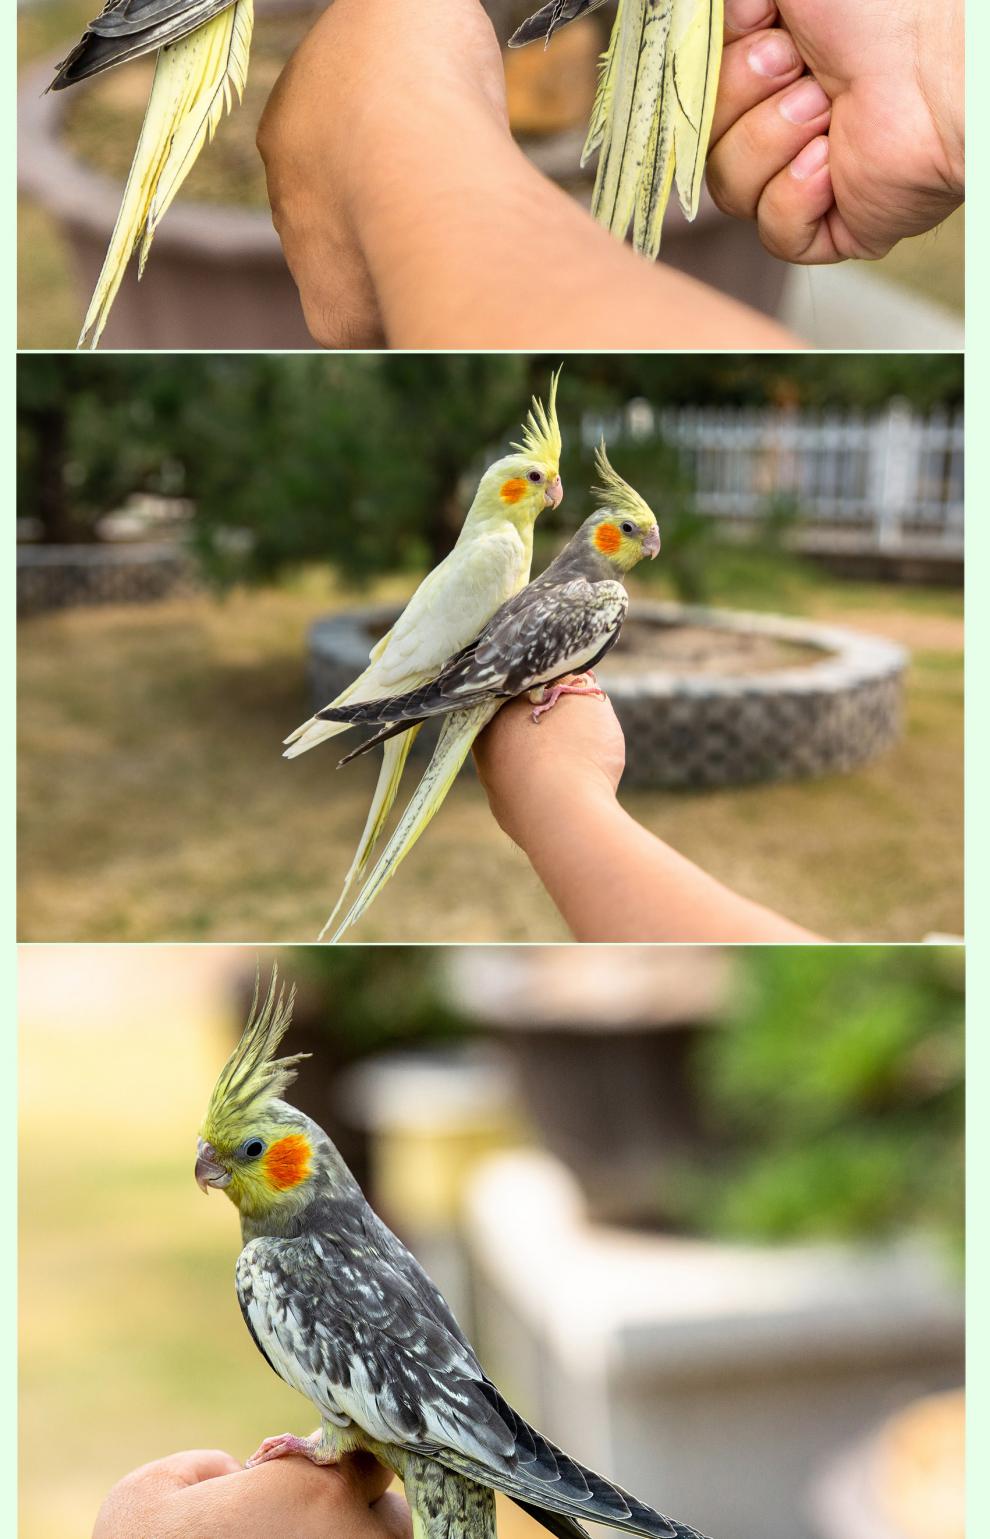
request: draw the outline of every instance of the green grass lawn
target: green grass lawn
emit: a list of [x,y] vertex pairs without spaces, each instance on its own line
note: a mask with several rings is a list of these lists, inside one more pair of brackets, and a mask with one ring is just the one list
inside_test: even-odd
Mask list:
[[[19,937],[23,940],[311,940],[331,908],[365,816],[377,768],[369,759],[338,773],[332,748],[287,764],[280,756],[281,739],[310,711],[304,676],[304,632],[314,618],[353,599],[312,571],[279,589],[171,599],[158,605],[77,610],[30,619],[20,627],[19,819],[20,885]],[[816,781],[699,793],[629,791],[622,799],[644,825],[742,892],[835,939],[916,940],[933,931],[962,932],[962,599],[957,592],[832,582],[801,563],[778,567],[775,587],[764,564],[731,551],[714,564],[716,594],[740,604],[831,618],[893,637],[913,649],[903,741],[863,771]],[[352,936],[363,941],[551,941],[567,939],[565,929],[524,858],[496,827],[474,775],[464,772],[423,840]],[[398,596],[410,581],[377,588],[375,597]]]

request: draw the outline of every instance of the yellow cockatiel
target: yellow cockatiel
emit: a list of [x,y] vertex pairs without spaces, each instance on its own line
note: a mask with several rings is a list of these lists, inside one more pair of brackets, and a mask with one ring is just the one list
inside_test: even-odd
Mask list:
[[[713,120],[723,42],[724,0],[619,0],[609,45],[601,61],[599,83],[581,163],[600,152],[592,204],[594,216],[621,239],[632,226],[634,248],[654,259],[659,251],[663,220],[672,187],[675,183],[685,216],[693,221],[698,210]],[[597,9],[605,0],[551,0],[515,32],[509,46],[520,46],[542,37],[548,44],[555,29]]]
[[51,88],[60,89],[154,50],[158,55],[149,104],[108,251],[83,327],[79,345],[97,346],[130,258],[139,246],[139,272],[143,271],[156,228],[236,93],[240,99],[246,81],[253,25],[253,0],[108,0],[102,13],[88,26],[80,42],[59,67]]
[[[372,649],[368,666],[339,696],[289,735],[285,757],[293,758],[349,729],[351,723],[328,720],[325,713],[338,706],[405,694],[430,680],[448,659],[473,640],[503,603],[526,585],[531,572],[534,522],[545,507],[557,507],[563,495],[559,469],[562,444],[556,413],[557,372],[551,379],[547,408],[535,399],[523,431],[523,442],[486,469],[453,549],[422,582],[391,629]],[[428,824],[457,773],[481,724],[475,726],[469,712],[462,715],[438,747],[423,780],[430,788],[404,838],[390,845],[386,872],[379,873],[340,926],[337,935],[355,921]],[[382,767],[366,825],[336,906],[320,937],[327,933],[364,873],[397,794],[406,759],[419,728],[415,726],[385,743]]]

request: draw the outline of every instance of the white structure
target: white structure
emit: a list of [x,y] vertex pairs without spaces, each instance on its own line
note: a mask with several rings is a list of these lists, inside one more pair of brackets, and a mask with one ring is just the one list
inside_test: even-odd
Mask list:
[[810,1539],[816,1532],[808,1513],[808,1490],[827,1459],[882,1416],[924,1390],[956,1384],[962,1373],[962,1302],[931,1251],[919,1243],[864,1249],[824,1244],[787,1247],[726,1244],[589,1225],[577,1187],[565,1167],[542,1153],[512,1153],[486,1162],[469,1187],[465,1229],[474,1278],[478,1341],[486,1368],[522,1411],[563,1447],[665,1512],[718,1539]]
[[964,427],[962,412],[918,414],[903,402],[892,402],[884,413],[806,413],[776,409],[702,408],[654,409],[647,401],[635,400],[611,420],[588,413],[582,423],[582,438],[588,447],[604,432],[610,445],[660,438],[677,450],[694,490],[694,504],[700,511],[730,522],[753,524],[775,504],[792,501],[800,515],[802,536],[816,530],[821,548],[829,548],[829,535],[837,548],[959,556],[963,555]]

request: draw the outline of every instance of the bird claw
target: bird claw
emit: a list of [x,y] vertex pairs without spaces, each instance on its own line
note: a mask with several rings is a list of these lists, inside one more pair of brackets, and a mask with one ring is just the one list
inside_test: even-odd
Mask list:
[[329,1455],[322,1445],[321,1433],[317,1432],[308,1438],[302,1438],[288,1433],[271,1436],[263,1440],[259,1447],[246,1462],[246,1468],[254,1468],[265,1462],[284,1456],[294,1455],[305,1457],[315,1464],[320,1465],[337,1463],[336,1455]]
[[537,724],[546,712],[552,709],[562,695],[569,694],[592,696],[602,700],[606,699],[605,692],[598,686],[593,673],[589,670],[578,675],[570,676],[550,687],[542,686],[529,692],[529,699],[534,706],[531,719]]

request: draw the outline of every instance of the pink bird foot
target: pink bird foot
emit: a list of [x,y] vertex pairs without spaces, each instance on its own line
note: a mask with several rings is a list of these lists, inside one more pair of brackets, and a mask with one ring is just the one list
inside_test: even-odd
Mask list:
[[532,720],[537,723],[546,712],[552,709],[562,695],[571,694],[593,696],[603,700],[607,698],[605,693],[597,684],[594,674],[589,670],[578,675],[570,676],[550,687],[542,686],[529,692],[529,697],[534,706],[532,713]]
[[246,1468],[253,1468],[265,1462],[288,1455],[303,1456],[319,1466],[338,1462],[337,1456],[322,1446],[322,1435],[318,1432],[306,1439],[288,1433],[267,1437],[256,1451],[246,1462]]

